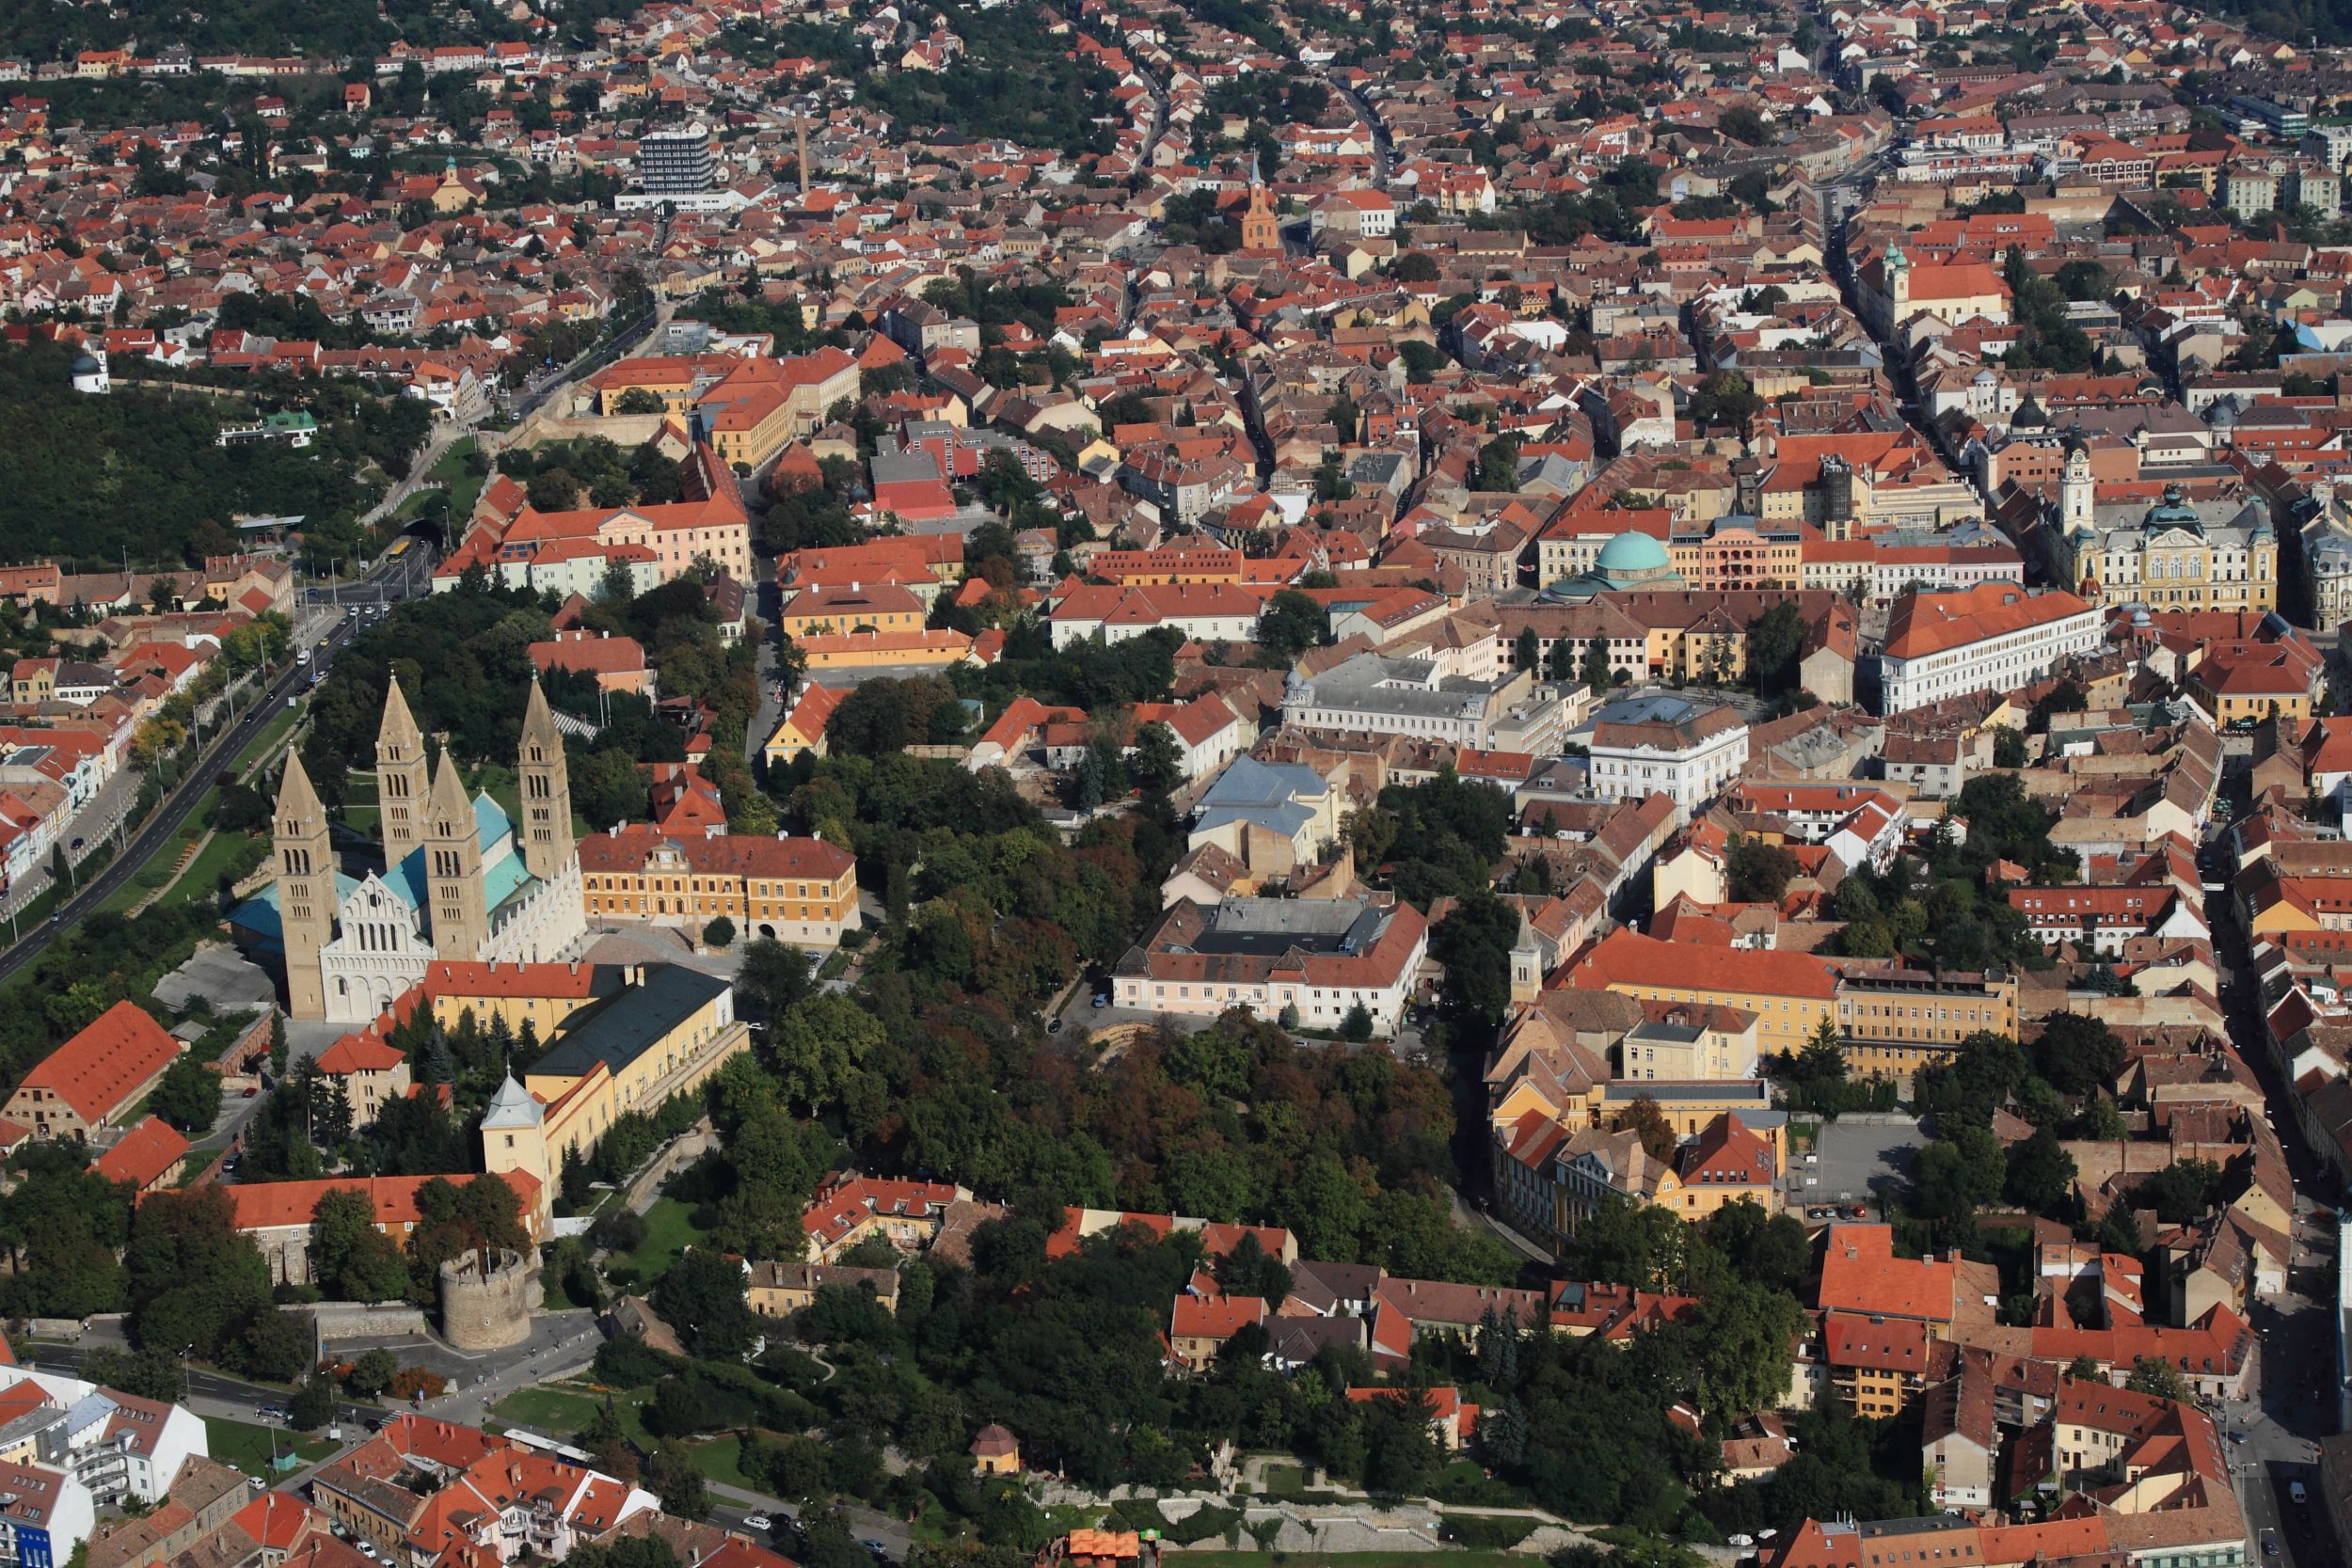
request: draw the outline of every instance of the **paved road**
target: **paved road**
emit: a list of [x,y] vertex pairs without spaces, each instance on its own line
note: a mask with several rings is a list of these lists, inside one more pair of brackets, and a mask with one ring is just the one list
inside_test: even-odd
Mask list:
[[[215,739],[120,855],[54,912],[51,920],[0,953],[0,982],[8,979],[47,947],[59,931],[86,917],[134,876],[189,816],[209,787],[221,763],[242,752],[310,680],[314,666],[322,674],[337,650],[346,643],[360,625],[358,617],[344,617],[313,650],[312,663],[289,665],[264,690],[264,696]],[[338,603],[377,603],[411,595],[429,580],[430,565],[428,552],[413,550],[400,561],[381,562],[366,578],[322,592]]]
[[[2251,1316],[2258,1341],[2251,1399],[2215,1410],[2233,1434],[2228,1452],[2249,1530],[2249,1561],[2289,1568],[2327,1568],[2343,1562],[2317,1499],[2316,1440],[2336,1430],[2332,1323],[2332,1234],[2315,1222],[2311,1192],[2339,1190],[2304,1145],[2283,1078],[2256,1011],[2257,994],[2243,964],[2246,948],[2226,887],[2208,895],[2206,912],[2221,971],[2223,1009],[2233,1044],[2255,1073],[2265,1094],[2265,1117],[2278,1133],[2294,1181],[2296,1219],[2286,1295],[2257,1301]],[[2298,1507],[2290,1498],[2296,1481],[2303,1482],[2310,1501]],[[2207,879],[2219,881],[2217,861],[2204,862]]]
[[[216,737],[197,766],[192,767],[122,853],[54,912],[50,921],[0,954],[0,982],[8,979],[45,950],[59,931],[83,920],[135,875],[187,818],[209,787],[220,764],[242,751],[309,679],[310,666],[291,665],[226,733]],[[330,635],[329,646],[339,646],[351,633],[347,624]]]

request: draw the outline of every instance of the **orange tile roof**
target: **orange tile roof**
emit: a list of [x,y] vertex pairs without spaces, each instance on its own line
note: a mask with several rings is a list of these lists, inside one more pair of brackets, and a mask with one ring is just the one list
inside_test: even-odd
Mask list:
[[1890,620],[1885,653],[1893,657],[1915,658],[2050,624],[2085,612],[2090,607],[2074,595],[2056,589],[2032,595],[2015,585],[1995,582],[1956,592],[1910,594],[1898,601]]
[[141,1190],[158,1180],[180,1162],[191,1147],[187,1139],[159,1117],[151,1114],[132,1128],[124,1137],[96,1161],[96,1169],[110,1181],[129,1181]]
[[[236,1227],[245,1230],[310,1225],[320,1198],[331,1191],[359,1191],[371,1198],[378,1226],[414,1227],[421,1217],[417,1197],[420,1187],[434,1180],[467,1181],[473,1177],[401,1176],[397,1177],[348,1178],[234,1184],[223,1189],[230,1199]],[[535,1213],[539,1181],[527,1173],[516,1170],[499,1174],[517,1193],[518,1212],[527,1219]]]
[[1956,1264],[1949,1260],[1895,1258],[1891,1227],[1883,1225],[1845,1225],[1829,1232],[1818,1301],[1821,1308],[1947,1323],[1953,1320],[1958,1284]]
[[370,1034],[352,1034],[343,1037],[315,1059],[317,1069],[325,1074],[341,1074],[364,1071],[388,1071],[406,1060],[402,1052]]
[[1670,943],[1622,927],[1608,936],[1573,967],[1570,982],[1581,989],[1606,990],[1620,986],[1707,990],[1732,995],[1810,998],[1827,1002],[1836,996],[1836,976],[1826,964],[1807,954],[1769,950],[1710,949],[1705,965],[1694,967],[1686,952]]
[[179,1044],[149,1014],[129,1001],[119,1002],[33,1068],[19,1085],[18,1094],[35,1087],[56,1094],[88,1125],[103,1122],[152,1080],[179,1054]]

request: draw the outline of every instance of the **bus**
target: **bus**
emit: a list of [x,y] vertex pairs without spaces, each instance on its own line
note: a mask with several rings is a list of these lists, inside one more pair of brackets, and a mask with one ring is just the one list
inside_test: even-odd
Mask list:
[[389,561],[397,560],[405,554],[415,543],[414,536],[403,535],[392,544],[386,553],[385,559]]

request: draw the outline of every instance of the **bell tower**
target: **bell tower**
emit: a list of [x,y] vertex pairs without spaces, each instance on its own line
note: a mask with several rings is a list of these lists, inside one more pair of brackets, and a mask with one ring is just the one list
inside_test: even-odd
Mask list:
[[290,1016],[303,1020],[320,1020],[326,1017],[321,950],[333,937],[336,898],[336,868],[326,814],[296,752],[289,751],[274,815],[273,840]]
[[439,958],[468,962],[479,958],[489,933],[477,824],[453,759],[444,752],[434,780],[425,813],[425,847],[431,941]]
[[1241,247],[1247,251],[1279,251],[1281,247],[1278,214],[1261,177],[1258,161],[1253,153],[1248,203],[1240,221]]
[[389,684],[376,743],[380,836],[388,868],[398,865],[424,842],[423,820],[429,785],[429,776],[422,736],[407,705],[395,673]]
[[522,730],[518,767],[523,821],[519,825],[523,860],[531,875],[543,881],[553,881],[575,853],[564,748],[543,691],[534,673]]
[[2095,487],[2088,450],[2078,442],[2070,442],[2060,481],[2061,529],[2067,533],[2093,529]]

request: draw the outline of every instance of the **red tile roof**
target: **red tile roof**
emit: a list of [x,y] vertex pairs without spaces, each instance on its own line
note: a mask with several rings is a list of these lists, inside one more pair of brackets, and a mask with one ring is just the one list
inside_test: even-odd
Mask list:
[[141,1191],[160,1180],[184,1157],[190,1147],[188,1140],[158,1117],[150,1115],[135,1125],[127,1134],[95,1162],[98,1172],[111,1181],[131,1181]]
[[153,1079],[179,1054],[179,1045],[149,1014],[129,1001],[119,1002],[35,1066],[24,1078],[17,1092],[39,1087],[56,1095],[88,1125],[103,1122]]

